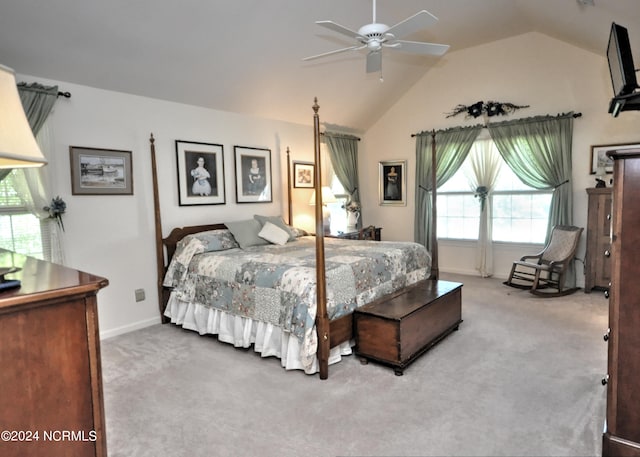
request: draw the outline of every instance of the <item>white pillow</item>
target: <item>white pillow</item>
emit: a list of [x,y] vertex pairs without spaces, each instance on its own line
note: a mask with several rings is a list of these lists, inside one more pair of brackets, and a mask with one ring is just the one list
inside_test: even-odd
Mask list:
[[270,222],[266,222],[261,230],[258,234],[258,236],[274,244],[282,245],[286,244],[289,239],[290,234],[286,231],[281,228]]

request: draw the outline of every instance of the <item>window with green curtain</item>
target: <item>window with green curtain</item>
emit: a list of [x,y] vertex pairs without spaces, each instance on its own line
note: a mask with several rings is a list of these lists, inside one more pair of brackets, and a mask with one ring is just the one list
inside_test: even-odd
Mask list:
[[[492,199],[491,236],[491,241],[522,243],[544,243],[552,193],[550,189],[538,190],[524,184],[506,164],[490,139],[481,139],[476,141],[474,147],[481,142],[490,142],[490,148],[480,153],[496,154],[502,163],[494,188],[487,197]],[[469,155],[459,170],[442,186],[438,188],[438,239],[478,240],[481,202],[477,190],[471,188],[467,177],[471,172],[471,155]]]

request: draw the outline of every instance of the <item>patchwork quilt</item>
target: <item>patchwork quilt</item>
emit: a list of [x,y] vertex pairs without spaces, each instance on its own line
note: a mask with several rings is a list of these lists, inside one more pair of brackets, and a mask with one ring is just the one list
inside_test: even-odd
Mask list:
[[[173,293],[180,300],[198,306],[215,308],[224,312],[272,324],[295,336],[301,341],[303,353],[314,356],[317,343],[315,333],[316,303],[315,238],[304,236],[283,245],[270,244],[239,249],[228,232],[221,230],[215,236],[198,234],[186,237],[179,243],[164,280],[164,286],[173,288]],[[325,238],[325,249],[327,305],[329,317],[334,319],[350,313],[356,308],[403,287],[426,278],[429,273],[431,258],[424,246],[414,242],[360,241]]]

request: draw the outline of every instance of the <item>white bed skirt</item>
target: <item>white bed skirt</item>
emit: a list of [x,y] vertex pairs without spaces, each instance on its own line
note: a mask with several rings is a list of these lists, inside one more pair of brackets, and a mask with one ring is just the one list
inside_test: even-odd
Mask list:
[[[255,352],[260,353],[262,357],[274,356],[279,358],[283,367],[288,370],[303,370],[308,374],[316,374],[319,370],[319,364],[316,356],[311,366],[305,369],[300,359],[300,352],[301,342],[294,336],[271,324],[255,321],[251,319],[232,315],[217,309],[189,303],[176,298],[172,292],[169,299],[164,315],[171,319],[172,323],[179,325],[186,329],[198,332],[200,335],[213,334],[222,342],[232,344],[236,347],[249,348],[253,343]],[[331,349],[329,360],[330,365],[339,362],[343,355],[352,355],[352,342],[345,342]]]

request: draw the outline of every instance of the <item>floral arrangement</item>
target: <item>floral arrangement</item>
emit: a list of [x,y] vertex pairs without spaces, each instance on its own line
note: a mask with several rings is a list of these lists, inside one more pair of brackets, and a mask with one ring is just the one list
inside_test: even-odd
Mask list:
[[486,186],[480,186],[476,188],[474,195],[475,198],[479,198],[480,199],[481,207],[481,211],[484,211],[486,199],[488,195],[488,190]]
[[346,211],[354,213],[359,212],[361,209],[361,207],[359,203],[353,200],[346,204],[345,207]]
[[66,210],[66,204],[61,197],[57,196],[53,198],[49,206],[43,207],[43,210],[49,212],[49,218],[56,219],[56,221],[64,232],[64,227],[62,219],[62,214],[64,214]]
[[476,118],[484,114],[490,117],[498,115],[506,115],[512,113],[512,112],[522,108],[528,108],[530,105],[517,105],[510,103],[496,102],[492,101],[486,102],[480,101],[468,106],[464,105],[457,105],[452,112],[448,113],[447,118],[455,116],[462,113],[466,113],[466,117],[472,117]]

